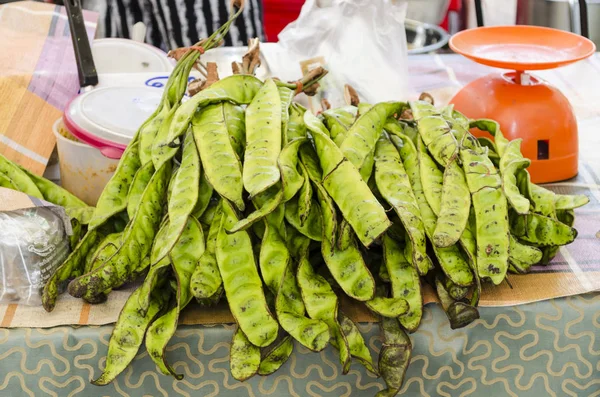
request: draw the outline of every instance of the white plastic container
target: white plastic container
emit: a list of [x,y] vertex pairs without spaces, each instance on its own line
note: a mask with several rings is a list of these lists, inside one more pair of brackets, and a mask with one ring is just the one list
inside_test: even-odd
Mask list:
[[53,125],[53,132],[56,138],[57,144],[57,149],[60,160],[59,164],[61,177],[61,183],[63,187],[77,196],[89,205],[95,206],[97,200],[106,184],[113,174],[118,164],[119,160],[106,157],[97,149],[83,143],[74,141],[65,137],[60,133],[60,129],[66,129],[61,118],[56,121]]

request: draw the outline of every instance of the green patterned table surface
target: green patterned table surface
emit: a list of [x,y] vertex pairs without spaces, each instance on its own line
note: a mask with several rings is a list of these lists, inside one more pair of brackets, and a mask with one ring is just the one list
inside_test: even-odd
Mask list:
[[[74,328],[66,326],[47,329],[0,329],[0,396],[172,396],[336,396],[373,396],[383,388],[383,383],[354,362],[348,375],[342,375],[336,352],[330,347],[320,353],[312,353],[296,344],[294,354],[278,372],[268,377],[255,377],[241,384],[231,377],[228,364],[229,344],[234,326],[181,326],[170,344],[167,357],[177,370],[186,376],[181,381],[159,374],[143,347],[131,366],[108,387],[92,386],[88,380],[99,375],[104,362],[112,325],[107,326]],[[600,396],[600,292],[507,308],[480,308],[481,319],[463,329],[452,331],[441,308],[434,304],[427,305],[422,325],[412,336],[413,355],[402,392],[404,396],[517,396],[521,397],[562,396]],[[359,324],[375,358],[380,345],[379,332],[376,324]]]

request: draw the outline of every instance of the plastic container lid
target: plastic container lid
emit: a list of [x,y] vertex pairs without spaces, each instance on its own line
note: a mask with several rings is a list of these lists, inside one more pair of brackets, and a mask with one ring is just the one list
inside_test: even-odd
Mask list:
[[157,72],[167,72],[173,70],[173,63],[168,58],[166,53],[159,49],[150,45],[127,39],[112,38],[94,40],[92,44],[92,52],[98,74],[109,73],[134,73]]
[[89,145],[98,149],[107,157],[116,159],[120,158],[127,145],[131,140],[139,128],[156,110],[161,100],[163,90],[147,87],[103,87],[82,94],[73,99],[67,106],[63,119],[65,126],[75,137]]

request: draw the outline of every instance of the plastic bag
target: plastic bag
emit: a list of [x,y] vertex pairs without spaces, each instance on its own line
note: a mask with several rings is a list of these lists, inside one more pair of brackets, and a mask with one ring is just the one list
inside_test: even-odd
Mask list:
[[322,82],[323,96],[335,107],[344,105],[344,85],[349,84],[356,89],[362,101],[371,103],[408,97],[408,60],[405,28],[404,23],[407,6],[406,0],[331,0],[325,1],[307,0],[304,5],[297,20],[286,27],[279,35],[279,45],[286,51],[301,60],[306,60],[314,66],[320,63],[330,72]]
[[70,250],[68,236],[68,232],[65,228],[64,218],[54,210],[63,210],[58,207],[34,207],[10,211],[0,212],[0,303],[16,303],[28,305],[41,305],[41,290],[53,272],[66,258]]

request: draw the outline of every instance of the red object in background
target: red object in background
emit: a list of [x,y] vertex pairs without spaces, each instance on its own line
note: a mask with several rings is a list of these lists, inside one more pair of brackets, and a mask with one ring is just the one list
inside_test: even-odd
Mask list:
[[277,36],[288,24],[296,20],[304,3],[304,0],[263,0],[263,7],[265,31],[268,42],[278,42]]
[[[462,8],[462,0],[451,0],[449,3],[448,10],[443,20],[439,25],[446,31],[452,33],[450,30],[461,30],[461,26],[451,26],[459,23],[460,15]],[[454,20],[451,24],[449,20],[452,14],[455,14]]]

